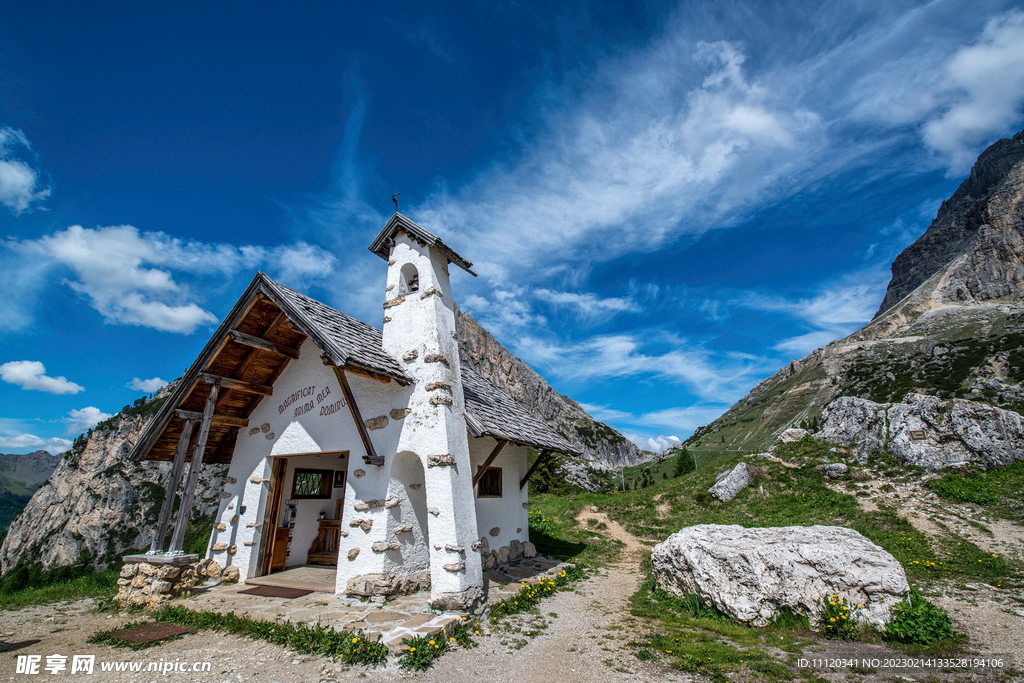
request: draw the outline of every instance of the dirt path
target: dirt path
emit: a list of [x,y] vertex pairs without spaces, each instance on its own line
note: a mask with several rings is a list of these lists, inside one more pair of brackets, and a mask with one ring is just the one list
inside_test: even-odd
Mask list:
[[[386,682],[401,679],[440,683],[477,681],[519,683],[662,682],[691,681],[695,678],[660,665],[637,661],[626,647],[638,625],[629,614],[628,601],[640,582],[640,563],[649,549],[604,514],[586,507],[577,514],[577,521],[591,532],[615,538],[623,544],[616,560],[572,591],[563,591],[539,604],[539,614],[518,615],[497,625],[490,634],[478,637],[479,646],[471,650],[456,650],[442,657],[430,670],[422,673],[405,672],[393,664],[385,668],[347,667],[321,658],[299,655],[280,646],[206,631],[139,652],[87,644],[86,639],[98,630],[109,630],[136,617],[92,613],[90,600],[68,605],[47,605],[4,613],[4,637],[0,637],[0,680],[19,681],[23,676],[14,672],[17,654],[52,655],[95,654],[99,661],[143,662],[143,667],[156,661],[211,662],[212,670],[205,674],[160,676],[152,673],[97,673],[97,680],[138,683],[163,680],[214,682],[307,683],[354,680]],[[597,531],[587,523],[592,519],[606,526]],[[33,679],[50,680],[44,672]]]

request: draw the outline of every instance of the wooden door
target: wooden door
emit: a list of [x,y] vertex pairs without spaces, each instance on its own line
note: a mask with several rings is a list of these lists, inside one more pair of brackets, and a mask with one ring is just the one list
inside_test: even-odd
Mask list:
[[[283,491],[283,481],[287,466],[287,459],[279,457],[274,459],[265,515],[261,529],[261,557],[258,576],[263,576],[272,571],[275,557],[275,550],[280,551],[282,559],[287,550],[287,533],[284,537],[283,542],[279,542],[277,530],[277,526]],[[283,560],[281,566],[283,568]]]

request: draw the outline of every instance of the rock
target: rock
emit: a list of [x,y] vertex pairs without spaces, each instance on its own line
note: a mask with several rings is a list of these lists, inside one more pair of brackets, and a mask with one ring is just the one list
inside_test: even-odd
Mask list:
[[128,579],[132,578],[136,575],[138,567],[136,563],[125,563],[122,567],[120,571],[120,577],[124,579]]
[[403,409],[392,409],[389,413],[390,417],[395,420],[403,419],[412,412],[408,407]]
[[388,423],[388,417],[385,415],[371,418],[364,421],[364,424],[368,430],[378,430],[387,427]]
[[440,515],[440,511],[437,507],[432,507],[427,510],[427,512],[435,516],[439,516]]
[[461,571],[465,569],[465,563],[462,561],[455,563],[445,564],[443,565],[444,569],[450,572],[457,572]]
[[937,397],[918,394],[908,394],[901,403],[881,404],[855,397],[840,397],[826,406],[821,415],[821,429],[814,438],[850,446],[863,463],[870,453],[885,448],[908,463],[932,470],[961,463],[976,463],[987,468],[1003,466],[1024,458],[1024,419],[1020,414],[977,402],[961,399],[943,400]]
[[209,559],[198,562],[194,570],[197,577],[208,578],[214,580],[219,580],[222,572],[222,566],[215,560]]
[[493,537],[499,536],[500,532],[500,528],[498,527],[494,527],[489,531],[489,535]]
[[490,553],[490,549],[489,542],[486,536],[480,538],[479,544],[481,555],[487,555]]
[[416,349],[412,349],[403,353],[403,360],[408,361],[415,360],[418,356],[418,352]]
[[360,548],[351,548],[347,554],[348,560],[355,560],[360,552]]
[[506,546],[502,546],[498,551],[498,562],[503,565],[508,563],[509,559],[509,548]]
[[138,573],[148,577],[156,576],[158,568],[151,564],[143,562],[144,563],[138,563]]
[[221,572],[221,581],[228,584],[237,583],[240,578],[240,569],[236,566],[232,565],[227,567]]
[[537,551],[535,546],[532,542],[526,541],[528,542],[523,543],[523,557],[528,559],[536,557]]
[[508,561],[511,563],[515,563],[521,560],[523,556],[523,547],[521,542],[517,539],[510,540],[509,548]]
[[393,574],[370,574],[353,577],[347,581],[345,592],[349,597],[376,598],[390,599],[396,596],[430,589],[430,572],[424,572],[414,576],[404,576],[400,577]]
[[658,588],[677,596],[695,594],[706,604],[738,620],[764,626],[784,608],[809,617],[813,624],[823,607],[819,596],[837,595],[865,608],[860,613],[862,619],[879,626],[888,621],[891,609],[908,594],[909,588],[903,568],[891,555],[852,529],[820,526],[746,529],[737,525],[700,525],[686,528],[657,545],[652,552],[652,571]]
[[399,506],[401,501],[398,497],[392,497],[384,500],[384,507],[388,509],[392,509]]
[[396,535],[406,533],[410,533],[413,531],[413,527],[410,525],[404,525],[396,528],[394,532]]
[[779,443],[791,443],[799,440],[810,433],[806,430],[797,428],[789,428],[782,432],[777,439]]
[[738,492],[755,480],[763,476],[759,469],[746,463],[741,463],[709,489],[709,493],[723,502],[727,502],[733,499]]
[[173,585],[168,581],[158,579],[153,581],[150,587],[150,594],[164,594],[170,592]]
[[387,541],[379,541],[373,543],[371,547],[374,553],[382,553],[391,550],[396,550],[400,548],[400,544],[395,541],[385,542]]
[[[440,454],[438,455],[430,455],[428,458],[428,467],[449,466],[455,466],[456,462],[454,456],[450,454]],[[432,404],[434,402],[432,398],[431,400]]]
[[214,525],[214,529],[218,531],[226,531],[227,529],[227,524],[222,522]]
[[599,511],[598,507],[596,505],[592,505],[591,508],[591,512],[595,513]]
[[131,582],[132,588],[139,589],[143,587],[147,584],[147,577],[141,573],[137,573]]
[[482,566],[484,570],[488,570],[492,569],[497,566],[497,562],[495,558],[492,554],[488,553],[481,556]]
[[363,470],[361,469],[357,469],[353,471],[353,476],[358,479],[363,477],[367,473]]
[[844,463],[831,463],[816,466],[816,470],[824,474],[825,477],[830,478],[840,478],[846,475],[848,471],[848,466]]
[[219,542],[212,545],[210,550],[213,552],[221,552],[226,551],[228,547],[226,543]]
[[173,565],[164,565],[159,568],[156,575],[159,579],[173,581],[177,579],[181,574],[181,568]]

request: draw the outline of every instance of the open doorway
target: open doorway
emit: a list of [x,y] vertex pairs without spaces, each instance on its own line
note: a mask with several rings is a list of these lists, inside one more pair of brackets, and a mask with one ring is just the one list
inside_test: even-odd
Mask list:
[[262,528],[267,541],[263,548],[259,575],[263,576],[307,565],[336,569],[340,535],[341,516],[345,493],[348,464],[348,452],[323,453],[290,455],[274,457],[265,515]]

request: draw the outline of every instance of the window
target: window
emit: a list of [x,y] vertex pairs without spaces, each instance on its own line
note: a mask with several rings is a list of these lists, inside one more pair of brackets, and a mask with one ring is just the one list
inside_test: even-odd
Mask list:
[[330,499],[332,492],[332,484],[334,472],[330,470],[320,470],[295,468],[291,499]]
[[502,497],[502,487],[501,468],[494,468],[492,467],[487,469],[481,478],[478,485],[478,498],[498,498]]

